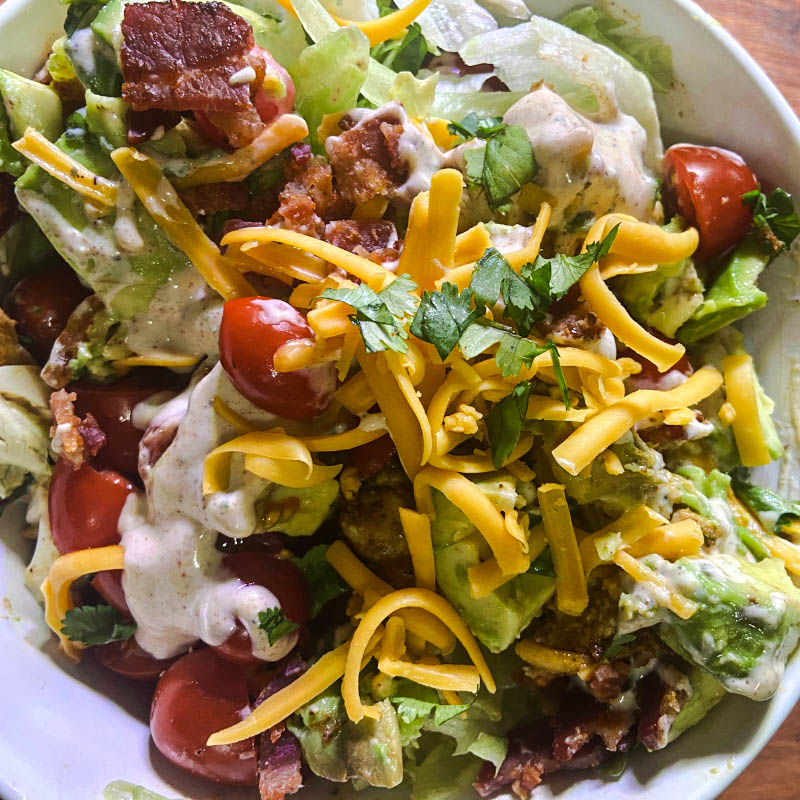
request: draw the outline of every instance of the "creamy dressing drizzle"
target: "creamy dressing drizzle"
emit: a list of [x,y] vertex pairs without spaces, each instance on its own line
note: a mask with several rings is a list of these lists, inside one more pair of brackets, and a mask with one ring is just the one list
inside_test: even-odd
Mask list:
[[133,254],[140,253],[144,248],[145,244],[137,228],[133,211],[135,196],[132,188],[125,182],[121,182],[117,187],[116,216],[114,224],[114,236],[117,243],[122,250]]
[[147,501],[140,495],[130,495],[120,516],[119,529],[125,553],[125,566],[122,579],[127,603],[137,624],[136,638],[141,647],[157,658],[168,658],[180,654],[199,639],[211,645],[220,645],[235,631],[237,619],[248,631],[255,655],[267,661],[275,661],[286,655],[296,645],[297,633],[288,634],[270,645],[267,636],[258,626],[258,612],[281,607],[273,592],[260,585],[246,585],[226,570],[222,564],[223,554],[215,549],[216,532],[178,515],[159,515],[154,521],[147,518]]

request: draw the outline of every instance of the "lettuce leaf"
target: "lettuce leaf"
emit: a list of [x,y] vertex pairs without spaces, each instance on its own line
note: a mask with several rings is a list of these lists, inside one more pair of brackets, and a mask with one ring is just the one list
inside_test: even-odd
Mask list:
[[674,79],[671,48],[659,37],[639,35],[628,32],[626,22],[612,16],[601,7],[587,6],[573,11],[558,19],[560,23],[598,43],[606,46],[626,59],[637,69],[646,75],[654,91],[664,93],[669,91]]
[[582,111],[610,118],[616,114],[617,106],[624,113],[634,117],[648,134],[645,161],[652,170],[657,168],[663,149],[660,137],[660,127],[651,87],[646,77],[621,56],[560,24],[534,15],[530,21],[513,27],[494,30],[475,36],[459,49],[459,54],[468,65],[491,63],[501,80],[514,92],[528,92],[533,84],[544,81],[573,106]]
[[110,783],[106,786],[103,792],[103,800],[169,800],[169,799],[142,786],[133,784],[126,781],[118,780]]
[[[416,21],[428,43],[445,51],[455,52],[474,36],[497,28],[497,23],[492,15],[473,0],[433,0],[430,4],[418,17]],[[403,9],[414,0],[396,0],[396,4]]]

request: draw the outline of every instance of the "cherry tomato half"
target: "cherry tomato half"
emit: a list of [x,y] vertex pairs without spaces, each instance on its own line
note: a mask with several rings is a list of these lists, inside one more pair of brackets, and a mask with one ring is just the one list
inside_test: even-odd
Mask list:
[[75,471],[69,462],[62,458],[55,465],[50,485],[48,500],[50,523],[54,543],[61,554],[87,548],[117,544],[120,539],[117,528],[119,516],[128,495],[137,490],[129,481],[117,473],[109,470],[99,471],[85,463]]
[[351,452],[351,459],[361,478],[370,478],[379,472],[396,452],[395,445],[388,434],[373,441],[355,448]]
[[145,431],[133,425],[132,416],[135,406],[165,388],[168,378],[162,380],[157,374],[147,373],[143,376],[135,372],[111,384],[97,384],[82,382],[71,384],[67,390],[77,394],[75,413],[82,417],[89,413],[93,415],[107,438],[106,444],[92,460],[93,465],[114,470],[133,479],[138,478],[139,443]]
[[133,680],[154,682],[176,659],[156,659],[139,646],[132,636],[129,640],[114,642],[104,645],[88,648],[88,652],[103,666]]
[[738,242],[747,231],[752,221],[752,212],[741,200],[741,195],[756,188],[758,184],[754,174],[738,154],[720,148],[681,144],[670,147],[665,153],[663,190],[666,204],[673,205],[689,224],[698,228],[700,241],[696,256],[701,262],[716,257]]
[[281,300],[259,297],[231,299],[225,304],[219,333],[220,357],[223,366],[234,385],[248,399],[256,405],[272,413],[291,419],[310,419],[322,413],[330,402],[336,383],[335,370],[332,364],[319,365],[306,369],[280,373],[274,369],[274,354],[286,342],[302,339],[313,339],[314,334],[301,314],[289,304]]
[[[307,624],[310,614],[310,602],[308,588],[304,577],[300,570],[287,560],[268,555],[262,552],[236,552],[225,556],[223,560],[223,565],[246,584],[257,584],[267,588],[276,596],[286,617],[297,624],[301,629]],[[239,664],[256,664],[262,661],[253,655],[249,634],[242,624],[237,622],[237,629],[223,644],[212,648],[222,657]]]
[[215,782],[238,785],[250,785],[256,783],[256,746],[253,737],[231,745],[208,747],[205,743],[211,734],[240,721],[250,710],[247,687],[244,675],[238,667],[221,659],[211,649],[205,648],[184,655],[168,668],[159,681],[152,702],[150,718],[151,735],[157,748],[168,760],[191,773]]
[[92,587],[101,595],[106,602],[122,614],[128,617],[133,617],[127,603],[122,585],[122,570],[106,570],[96,573],[91,582]]
[[64,329],[71,312],[91,293],[80,281],[68,264],[64,263],[27,276],[18,282],[10,294],[7,309],[10,316],[17,321],[17,333],[30,339],[28,347],[35,358],[41,362],[46,361],[56,339]]

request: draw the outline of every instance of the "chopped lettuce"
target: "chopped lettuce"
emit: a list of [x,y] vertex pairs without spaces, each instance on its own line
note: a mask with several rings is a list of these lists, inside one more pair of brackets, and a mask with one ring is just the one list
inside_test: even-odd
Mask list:
[[349,110],[355,106],[366,76],[369,64],[369,43],[366,36],[356,27],[348,26],[327,34],[315,44],[306,48],[290,70],[296,91],[296,110],[308,123],[312,145],[319,153],[325,151],[317,136],[317,130],[324,115]]
[[[416,19],[425,38],[429,44],[448,52],[455,52],[473,37],[480,34],[497,28],[497,23],[491,14],[473,0],[433,0],[430,4]],[[396,0],[396,4],[403,9],[414,0]]]
[[783,526],[800,520],[800,501],[794,501],[786,500],[776,493],[768,489],[751,484],[734,476],[733,487],[737,495],[750,509],[757,517],[762,526],[769,531],[778,533]]
[[467,65],[492,64],[501,80],[514,92],[528,92],[533,85],[544,81],[572,105],[582,111],[614,117],[617,108],[635,118],[647,132],[646,165],[656,170],[662,151],[659,122],[651,88],[646,78],[622,57],[557,23],[534,15],[529,22],[484,33],[474,37],[458,50]]
[[664,579],[672,589],[696,603],[697,609],[691,617],[683,619],[658,604],[650,584],[637,583],[632,592],[620,597],[620,630],[625,632],[660,623],[659,635],[676,652],[691,663],[707,671],[729,691],[758,700],[768,699],[776,690],[782,677],[786,660],[796,647],[800,630],[800,592],[791,581],[780,559],[767,558],[755,564],[733,555],[714,553],[702,557],[682,558],[671,564],[655,554],[642,560]]
[[126,781],[118,780],[110,783],[106,786],[103,792],[103,800],[170,800],[164,796],[156,793],[142,786],[133,784]]
[[410,770],[413,778],[413,787],[410,800],[458,800],[471,793],[472,784],[476,780],[482,763],[480,759],[468,754],[454,756],[456,746],[451,740],[445,740],[439,742],[419,763]]
[[645,74],[656,92],[669,92],[674,79],[671,48],[657,36],[646,36],[629,32],[625,21],[611,16],[605,9],[594,6],[587,6],[572,11],[557,20],[562,24],[598,43],[606,46],[626,59],[637,69]]

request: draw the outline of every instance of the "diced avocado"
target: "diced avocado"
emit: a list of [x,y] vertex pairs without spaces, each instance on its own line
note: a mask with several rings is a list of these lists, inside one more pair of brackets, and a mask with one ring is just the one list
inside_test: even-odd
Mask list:
[[438,550],[435,554],[437,582],[441,591],[459,613],[476,637],[493,652],[499,652],[510,646],[542,608],[554,592],[555,582],[553,578],[525,573],[517,576],[484,598],[476,599],[471,596],[467,569],[480,563],[483,542],[476,534]]
[[757,402],[759,422],[762,430],[769,455],[772,460],[777,460],[783,456],[784,449],[777,432],[772,416],[775,405],[773,400],[767,395],[762,386],[757,374],[754,373],[756,401]]
[[689,671],[689,678],[692,688],[692,695],[682,708],[673,722],[669,734],[669,742],[673,741],[684,732],[698,723],[719,703],[726,693],[725,689],[709,672],[692,665]]
[[671,337],[694,313],[703,301],[703,284],[698,276],[691,258],[687,258],[673,264],[660,265],[656,271],[637,275],[622,276],[614,280],[614,289],[633,316],[641,322]]
[[53,43],[50,54],[46,62],[46,68],[54,82],[65,84],[77,80],[77,77],[71,62],[65,51],[67,36],[62,36]]
[[800,625],[800,592],[788,577],[782,560],[769,558],[754,564],[736,556],[716,552],[705,556],[680,559],[673,564],[656,555],[647,556],[643,561],[663,578],[673,590],[684,595],[697,605],[697,610],[686,620],[659,605],[652,593],[652,585],[638,583],[630,594],[623,594],[620,600],[620,629],[624,631],[659,623],[659,633],[663,640],[683,658],[710,673],[728,691],[759,700],[767,699],[777,690],[788,657],[796,647]]
[[[75,30],[68,37],[64,46],[64,51],[68,57],[79,81],[87,89],[104,96],[120,96],[122,86],[122,77],[117,54],[113,46],[96,33],[94,28],[97,17],[88,27],[82,27]],[[104,9],[102,7],[98,17],[102,14]]]
[[292,488],[274,484],[266,502],[265,510],[267,516],[272,512],[276,512],[280,515],[278,521],[271,526],[269,530],[274,530],[290,536],[305,536],[313,534],[328,516],[339,495],[339,483],[335,480],[330,480],[311,488]]
[[125,101],[118,97],[106,97],[96,94],[90,90],[86,90],[86,123],[89,131],[96,137],[103,148],[110,151],[127,145],[127,135],[126,116],[129,106]]
[[378,719],[367,718],[356,724],[347,719],[339,686],[334,685],[304,706],[288,720],[287,726],[300,742],[306,763],[315,774],[333,782],[343,782],[349,779],[359,779],[374,787],[391,788],[399,784],[403,777],[402,749],[397,715],[390,701],[385,699],[376,704],[381,714]]
[[757,279],[772,257],[772,252],[754,235],[749,235],[737,246],[726,265],[706,294],[703,302],[696,310],[690,319],[677,330],[677,338],[686,344],[691,344],[742,318],[750,313],[763,307],[768,296],[756,286]]
[[26,160],[11,147],[11,143],[20,138],[28,127],[34,128],[52,141],[57,138],[62,129],[62,114],[61,101],[57,93],[48,86],[25,78],[7,70],[0,69],[0,97],[3,101],[0,105],[0,172],[8,172],[16,176],[21,175],[27,165]]

